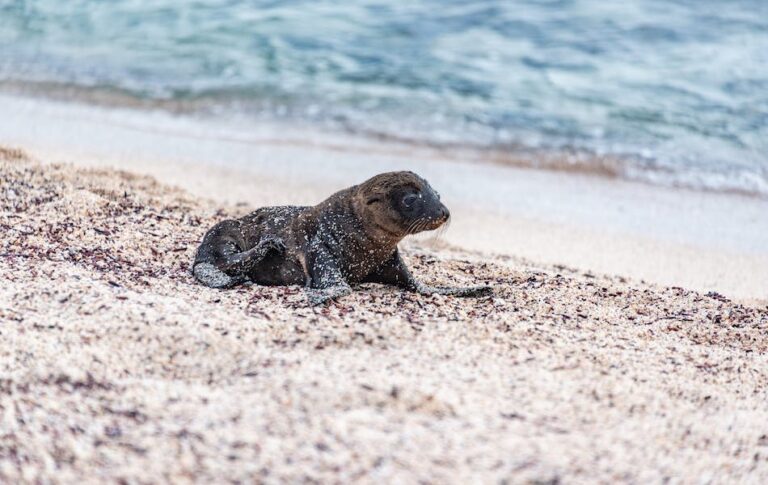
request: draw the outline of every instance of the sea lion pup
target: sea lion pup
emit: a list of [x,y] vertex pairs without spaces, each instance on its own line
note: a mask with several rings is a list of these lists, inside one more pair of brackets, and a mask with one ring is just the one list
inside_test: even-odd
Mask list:
[[491,293],[490,287],[441,288],[428,286],[417,281],[404,263],[397,246],[405,236],[438,228],[449,219],[449,212],[427,181],[412,172],[391,172],[377,175],[361,184],[339,191],[316,206],[289,206],[261,208],[239,219],[222,221],[208,231],[197,251],[192,271],[197,280],[210,287],[224,288],[248,281],[262,285],[307,285],[310,303],[315,305],[350,294],[352,284],[368,282],[393,285],[418,293],[463,296],[481,296]]

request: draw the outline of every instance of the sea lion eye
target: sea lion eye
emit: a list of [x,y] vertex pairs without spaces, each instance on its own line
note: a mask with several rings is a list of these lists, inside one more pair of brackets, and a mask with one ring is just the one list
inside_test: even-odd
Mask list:
[[416,201],[419,197],[415,194],[408,194],[410,195],[406,195],[403,199],[403,205],[406,207],[411,207]]

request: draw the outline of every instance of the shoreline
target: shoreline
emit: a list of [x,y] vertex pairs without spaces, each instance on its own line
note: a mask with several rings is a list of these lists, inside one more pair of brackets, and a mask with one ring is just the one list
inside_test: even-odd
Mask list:
[[442,236],[445,243],[487,255],[512,256],[549,265],[557,265],[664,285],[721,293],[758,306],[768,298],[768,200],[740,195],[669,188],[590,175],[519,168],[445,157],[432,150],[299,130],[288,134],[276,125],[259,125],[259,130],[239,132],[238,138],[227,137],[230,129],[200,120],[174,117],[160,112],[139,113],[0,96],[0,105],[15,117],[0,119],[0,144],[20,147],[44,162],[72,162],[79,166],[108,167],[149,175],[220,204],[242,204],[249,207],[284,204],[314,204],[336,190],[386,170],[411,169],[425,176],[443,195],[453,214],[451,229]]
[[195,283],[188,269],[198,240],[212,222],[248,211],[249,207],[198,196],[131,171],[27,160],[22,151],[0,150],[0,254],[0,405],[4,434],[0,468],[1,482],[106,480],[136,482],[214,481],[423,482],[661,482],[765,482],[768,477],[768,406],[768,307],[747,307],[716,293],[703,293],[538,264],[511,257],[498,258],[416,240],[406,243],[404,254],[415,275],[433,285],[491,284],[494,296],[474,299],[416,295],[378,285],[362,285],[347,297],[324,308],[308,308],[300,287],[244,286],[222,292]]
[[[275,145],[286,144],[333,151],[354,152],[405,153],[415,151],[422,157],[445,161],[465,162],[603,178],[658,187],[721,194],[731,194],[768,200],[768,179],[752,180],[750,188],[723,180],[723,174],[702,172],[694,176],[659,166],[651,169],[646,160],[641,170],[636,166],[645,155],[601,153],[569,145],[558,147],[526,146],[511,142],[507,145],[499,145],[420,138],[370,129],[352,128],[345,123],[337,124],[329,122],[253,116],[225,102],[220,106],[214,105],[212,100],[198,99],[144,99],[127,92],[103,88],[84,87],[45,82],[32,84],[18,81],[2,81],[0,85],[0,104],[19,101],[43,106],[47,104],[67,106],[75,111],[86,110],[118,113],[124,119],[132,119],[134,127],[143,125],[153,118],[166,118],[165,126],[190,120],[185,129],[193,125],[226,126],[213,136],[223,142],[254,144],[261,141]],[[244,125],[260,134],[255,138]],[[295,131],[299,134],[291,137],[285,133]],[[175,131],[175,136],[183,136],[182,131]]]

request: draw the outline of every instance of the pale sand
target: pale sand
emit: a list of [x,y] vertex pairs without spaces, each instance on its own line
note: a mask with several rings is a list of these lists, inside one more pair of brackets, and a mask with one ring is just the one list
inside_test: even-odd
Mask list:
[[6,150],[0,156],[0,322],[0,482],[183,482],[266,481],[487,483],[497,480],[580,483],[608,482],[761,483],[768,482],[768,308],[745,307],[723,297],[534,265],[515,258],[492,258],[455,249],[406,244],[407,258],[421,279],[442,284],[490,283],[497,289],[495,297],[474,300],[418,296],[370,284],[328,309],[307,308],[300,289],[251,287],[221,292],[196,285],[187,270],[195,245],[211,222],[249,208],[224,206],[130,173],[35,163]]
[[708,292],[713,290],[744,302],[761,305],[768,299],[768,200],[732,194],[708,193],[652,186],[597,177],[498,166],[430,148],[381,143],[286,126],[176,118],[163,113],[113,110],[0,95],[0,111],[14,115],[0,118],[0,143],[23,147],[45,162],[71,162],[81,166],[114,167],[150,175],[220,204],[244,203],[249,207],[279,204],[314,204],[336,190],[385,170],[411,169],[425,176],[441,193],[454,214],[453,225],[443,238],[453,245],[482,253],[522,257],[533,261]]

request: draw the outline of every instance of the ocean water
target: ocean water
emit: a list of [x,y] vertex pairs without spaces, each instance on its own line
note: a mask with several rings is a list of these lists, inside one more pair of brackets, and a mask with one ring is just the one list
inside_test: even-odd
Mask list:
[[579,170],[605,171],[606,162],[617,176],[659,183],[768,195],[768,0],[641,0],[614,2],[599,0],[461,0],[358,1],[176,0],[0,0],[0,88],[37,87],[37,92],[113,94],[116,100],[135,99],[146,105],[179,106],[208,115],[308,122],[328,128],[434,144],[463,145],[514,155],[521,152],[543,167],[554,158]]

